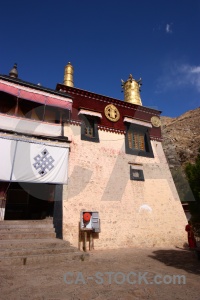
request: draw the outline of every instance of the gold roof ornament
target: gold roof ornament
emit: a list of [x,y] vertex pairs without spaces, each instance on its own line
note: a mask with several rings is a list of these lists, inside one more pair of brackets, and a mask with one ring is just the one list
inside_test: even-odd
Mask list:
[[142,84],[142,79],[136,80],[133,78],[132,74],[130,74],[128,80],[124,82],[125,81],[121,80],[122,84],[121,85],[124,91],[124,101],[127,102],[134,104],[141,105],[142,105],[142,102],[140,96],[140,88]]
[[73,67],[69,61],[68,63],[65,67],[64,74],[64,80],[63,84],[67,86],[74,87],[73,76],[74,71]]
[[9,76],[14,78],[18,78],[17,64],[15,63],[12,69],[10,70],[9,75]]

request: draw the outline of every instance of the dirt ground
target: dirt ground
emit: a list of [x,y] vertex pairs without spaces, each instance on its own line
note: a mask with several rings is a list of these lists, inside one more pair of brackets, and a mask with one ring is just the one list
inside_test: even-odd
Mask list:
[[[89,260],[79,261],[69,261],[57,263],[47,263],[31,266],[0,267],[0,300],[28,299],[43,300],[88,300],[92,299],[99,300],[107,300],[152,299],[187,299],[200,300],[200,262],[192,251],[177,248],[165,249],[137,249],[124,249],[99,251],[95,250],[91,252]],[[178,283],[178,279],[173,275],[183,275]]]

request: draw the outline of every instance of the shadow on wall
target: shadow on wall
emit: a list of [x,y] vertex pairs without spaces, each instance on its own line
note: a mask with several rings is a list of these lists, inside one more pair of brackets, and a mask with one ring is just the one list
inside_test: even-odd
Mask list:
[[[78,166],[75,166],[72,173],[69,178],[68,187],[68,199],[70,199],[80,194],[86,187],[88,183],[89,183],[92,176],[93,171],[89,169]],[[74,188],[72,189],[69,187],[73,186]]]

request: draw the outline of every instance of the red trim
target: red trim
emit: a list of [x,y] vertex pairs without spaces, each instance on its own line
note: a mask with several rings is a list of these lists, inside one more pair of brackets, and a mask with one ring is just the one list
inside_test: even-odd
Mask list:
[[84,90],[77,88],[66,86],[62,84],[57,84],[56,89],[58,91],[66,92],[73,97],[75,95],[77,96],[91,98],[95,100],[100,100],[98,101],[109,103],[113,103],[117,105],[122,107],[126,107],[130,109],[137,110],[141,111],[142,112],[148,113],[154,116],[156,115],[160,117],[161,111],[153,109],[147,107],[129,103],[121,100],[116,99],[106,96],[98,94]]
[[[61,90],[72,96],[73,100],[72,119],[74,121],[81,122],[80,118],[78,114],[80,107],[87,107],[87,110],[92,110],[98,112],[102,114],[102,118],[98,118],[97,123],[98,121],[98,128],[102,130],[118,133],[122,133],[123,134],[126,130],[126,125],[124,121],[123,121],[125,116],[129,116],[131,118],[141,121],[151,123],[151,116],[160,116],[160,111],[155,110],[141,106],[128,103],[123,101],[100,95],[78,89],[58,84],[57,89]],[[116,122],[112,122],[106,118],[104,111],[105,107],[112,102],[116,106],[119,111],[120,115],[120,119]],[[153,127],[148,129],[149,131],[151,140],[156,140],[161,141],[161,127]]]
[[67,101],[58,99],[51,97],[46,97],[46,105],[54,106],[59,107],[66,109],[72,110],[72,102]]
[[2,83],[0,83],[0,91],[2,91],[15,96],[17,97],[19,93],[19,90],[15,87],[9,86]]
[[30,91],[19,90],[19,98],[24,99],[35,102],[39,103],[44,105],[46,101],[46,96],[39,94],[28,92]]

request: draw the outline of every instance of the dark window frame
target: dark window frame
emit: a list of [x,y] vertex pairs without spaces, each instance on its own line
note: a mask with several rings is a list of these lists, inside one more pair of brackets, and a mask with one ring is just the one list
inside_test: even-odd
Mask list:
[[[98,126],[98,122],[97,117],[87,115],[83,114],[81,114],[81,140],[83,140],[93,142],[99,142]],[[93,123],[93,136],[88,136],[90,135],[85,134],[86,124],[88,121]]]
[[[130,180],[141,181],[145,181],[144,176],[143,170],[139,169],[135,169],[130,166]],[[134,172],[138,172],[139,173],[139,177],[134,176]]]
[[[46,105],[45,108],[43,120],[45,122],[53,124],[61,124],[61,115],[60,108],[48,105]],[[47,118],[47,113],[49,112],[53,112],[54,116],[52,119],[52,120]]]
[[[18,101],[18,109],[20,109],[23,115],[24,116],[19,115],[17,109],[17,113],[16,116],[23,117],[21,118],[27,119],[39,121],[43,121],[43,118],[45,106],[36,102],[27,100],[25,99],[19,98]],[[38,119],[33,118],[32,116],[33,110],[36,115],[37,115]]]
[[[15,96],[2,91],[0,91],[0,96],[1,100],[0,105],[0,112],[1,114],[5,114],[10,116],[14,116],[15,114],[17,103],[17,98]],[[12,114],[11,112],[10,114],[10,110],[13,110]]]
[[[150,141],[149,130],[149,128],[144,126],[139,125],[130,123],[127,123],[126,127],[125,142],[125,150],[126,154],[128,154],[140,156],[145,157],[154,158],[154,156],[152,148]],[[145,149],[146,150],[134,149],[129,147],[128,133],[130,133],[131,132],[136,132],[144,135]]]

